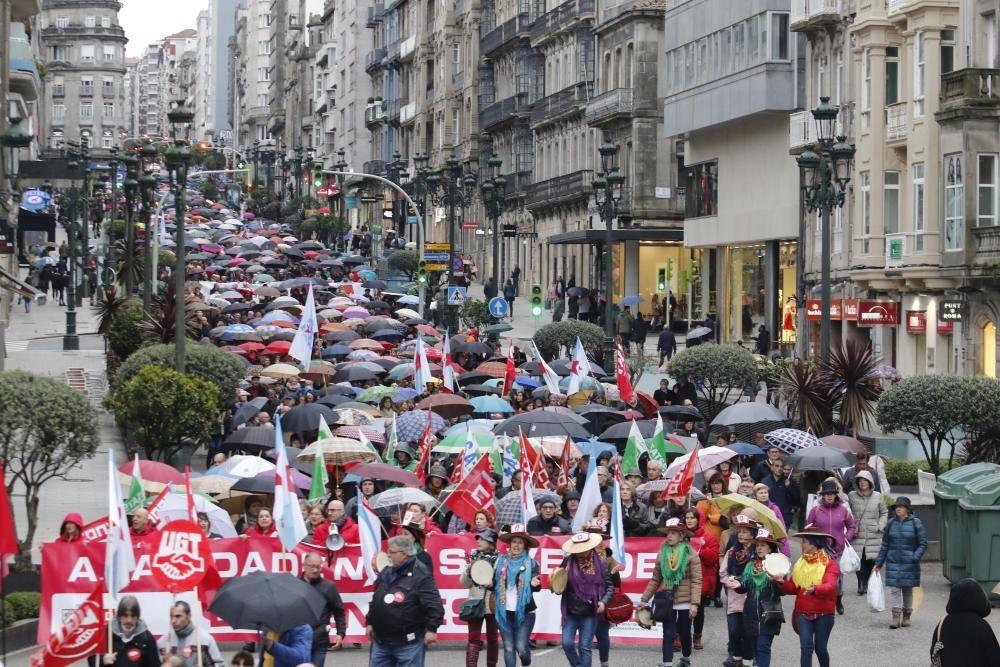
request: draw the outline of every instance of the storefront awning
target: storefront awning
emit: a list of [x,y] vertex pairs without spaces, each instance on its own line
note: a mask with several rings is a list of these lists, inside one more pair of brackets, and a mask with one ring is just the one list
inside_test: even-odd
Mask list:
[[32,298],[36,298],[42,295],[42,292],[27,284],[8,272],[0,266],[0,286],[16,292],[22,296],[27,296]]
[[[612,242],[634,241],[674,241],[679,242],[683,241],[683,229],[677,228],[628,228],[612,230]],[[565,245],[588,244],[603,244],[606,239],[606,231],[599,229],[590,229],[567,232],[550,236],[547,240],[547,244]]]

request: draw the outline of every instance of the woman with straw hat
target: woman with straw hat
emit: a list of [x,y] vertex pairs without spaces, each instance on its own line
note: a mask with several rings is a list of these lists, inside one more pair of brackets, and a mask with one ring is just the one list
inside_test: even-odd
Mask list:
[[[492,583],[496,563],[499,556],[495,546],[499,536],[496,531],[488,527],[484,527],[475,531],[477,548],[470,553],[468,565],[460,578],[460,583],[469,589],[468,600],[482,600],[484,616],[468,620],[468,641],[466,651],[466,667],[476,667],[483,642],[482,638],[483,624],[486,628],[487,667],[496,667],[498,658],[498,630],[495,613],[495,604]],[[482,569],[489,577],[485,579],[479,573]]]
[[689,667],[692,649],[691,628],[691,619],[697,615],[702,592],[702,575],[700,558],[688,542],[693,532],[686,525],[682,518],[671,517],[659,528],[666,536],[656,560],[651,579],[640,599],[639,606],[648,606],[650,601],[661,589],[672,594],[672,609],[667,620],[663,622],[662,655],[661,667],[673,667],[674,639],[680,635],[682,656],[677,663],[677,667]]
[[753,548],[754,552],[752,560],[746,567],[741,578],[742,589],[746,597],[743,610],[743,630],[748,644],[753,647],[752,658],[756,667],[771,667],[771,647],[774,637],[779,634],[784,619],[781,610],[781,595],[774,577],[765,568],[765,560],[769,555],[780,552],[780,542],[771,532],[764,528],[758,528],[754,537]]
[[615,591],[605,562],[594,550],[602,545],[602,536],[598,533],[581,532],[575,534],[563,543],[562,549],[567,555],[562,566],[566,572],[566,587],[562,594],[562,617],[563,623],[562,646],[571,667],[590,667],[593,643],[599,615],[603,614],[607,605]]
[[744,658],[749,660],[755,649],[747,641],[743,626],[743,609],[746,597],[741,581],[745,569],[754,556],[753,540],[759,526],[744,510],[733,517],[731,527],[735,540],[725,553],[720,564],[720,583],[727,589],[727,620],[729,657],[724,663],[724,667],[742,667]]
[[781,594],[796,595],[792,625],[800,639],[800,664],[804,667],[812,666],[812,656],[815,651],[821,667],[830,667],[828,644],[836,616],[837,587],[840,571],[833,550],[834,537],[810,524],[802,531],[792,536],[801,539],[802,555],[793,567],[790,578],[786,578],[778,584]]
[[532,594],[540,590],[540,565],[529,556],[528,550],[538,546],[538,540],[526,533],[523,526],[516,524],[510,527],[510,531],[499,536],[499,540],[509,545],[507,553],[498,557],[496,562],[493,585],[496,622],[503,641],[505,667],[516,667],[515,657],[519,656],[524,667],[532,661],[529,640],[534,624],[536,607]]

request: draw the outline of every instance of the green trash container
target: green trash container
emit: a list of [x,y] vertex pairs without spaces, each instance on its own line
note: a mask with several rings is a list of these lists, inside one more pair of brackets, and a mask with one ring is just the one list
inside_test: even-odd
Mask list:
[[1000,472],[1000,465],[989,463],[976,463],[953,469],[937,477],[934,493],[939,510],[940,522],[940,546],[943,574],[950,581],[954,583],[969,576],[967,549],[967,539],[959,505],[960,499],[964,497],[968,486],[977,479]]
[[1000,473],[978,478],[967,486],[964,498],[960,499],[959,504],[966,531],[968,574],[980,584],[989,597],[992,590],[1000,581]]

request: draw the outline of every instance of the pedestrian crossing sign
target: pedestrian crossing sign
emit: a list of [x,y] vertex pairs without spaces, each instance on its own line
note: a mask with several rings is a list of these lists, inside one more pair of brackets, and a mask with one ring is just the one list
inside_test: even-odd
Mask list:
[[467,288],[455,286],[455,287],[447,287],[447,304],[453,306],[462,306],[465,304],[467,296]]

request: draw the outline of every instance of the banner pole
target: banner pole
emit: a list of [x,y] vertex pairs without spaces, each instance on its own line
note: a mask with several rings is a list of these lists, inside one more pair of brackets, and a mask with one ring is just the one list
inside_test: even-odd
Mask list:
[[[200,624],[204,614],[200,614],[195,625],[197,660],[198,667],[203,667],[203,654],[200,636]],[[194,588],[195,599],[199,601],[199,589],[197,585]]]

